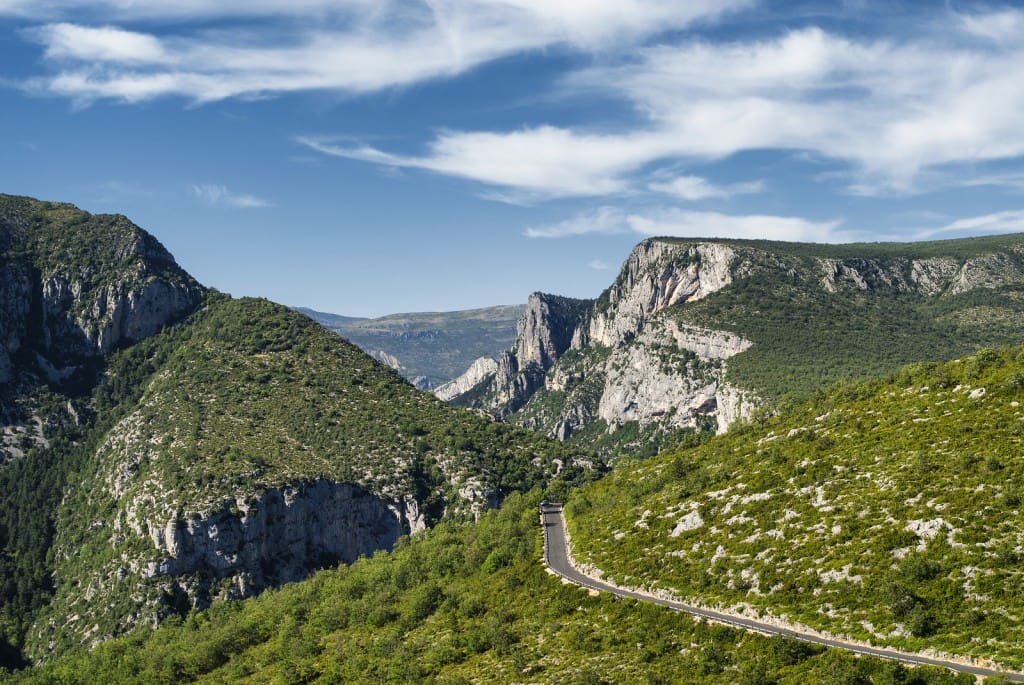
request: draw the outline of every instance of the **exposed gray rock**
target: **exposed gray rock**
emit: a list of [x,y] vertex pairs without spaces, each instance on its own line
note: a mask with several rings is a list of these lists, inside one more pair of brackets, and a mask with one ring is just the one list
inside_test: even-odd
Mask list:
[[[392,547],[400,536],[422,527],[422,521],[409,522],[404,505],[384,500],[355,485],[317,480],[265,492],[251,501],[227,501],[217,510],[183,519],[173,518],[163,523],[151,522],[148,535],[163,558],[150,562],[149,575],[183,576],[202,570],[219,578],[242,576],[241,582],[254,593],[264,588],[305,578],[311,570],[339,562],[351,563],[361,556]],[[193,605],[203,607],[211,598],[195,597]]]
[[950,294],[958,294],[979,288],[996,288],[1002,285],[1021,280],[1022,274],[1019,262],[1012,259],[1008,253],[984,255],[968,259],[964,262],[950,284],[948,289]]
[[735,334],[725,331],[719,331],[682,324],[667,319],[662,328],[672,339],[679,348],[692,352],[702,359],[709,360],[720,360],[727,359],[748,349],[752,346],[751,342]]
[[402,369],[403,367],[399,359],[394,355],[382,350],[372,350],[368,353],[380,362],[397,371]]
[[499,365],[494,359],[487,357],[481,357],[474,361],[467,371],[458,377],[440,386],[434,390],[434,394],[443,401],[448,401],[469,391],[496,373]]
[[938,295],[946,288],[958,271],[959,266],[953,258],[931,258],[914,260],[911,266],[910,279],[922,294],[930,296]]
[[526,309],[519,321],[516,345],[514,352],[521,368],[534,364],[547,371],[569,347],[573,339],[573,333],[589,310],[590,301],[562,297],[540,293],[534,293],[529,297]]
[[697,244],[691,246],[648,240],[637,246],[626,261],[617,280],[607,292],[606,306],[599,308],[590,321],[586,337],[578,336],[573,340],[576,345],[595,344],[614,346],[636,334],[653,314],[679,303],[698,300],[732,283],[732,267],[736,252],[728,246],[716,243]]
[[[658,316],[661,312],[684,303],[699,300],[731,283],[734,271],[747,268],[737,263],[734,249],[719,243],[680,244],[647,239],[632,251],[615,283],[599,300],[591,302],[534,294],[520,323],[516,348],[499,358],[483,410],[505,417],[524,406],[537,390],[565,391],[586,381],[604,387],[592,402],[567,402],[548,427],[523,419],[522,426],[542,428],[561,440],[596,418],[603,418],[611,429],[634,420],[644,425],[657,421],[673,427],[693,427],[700,413],[714,413],[721,365],[700,363],[725,359],[747,349],[751,343],[733,334],[681,325]],[[596,346],[612,350],[609,357],[597,366],[585,362],[583,367],[558,363],[569,350],[585,351]],[[696,363],[680,366],[680,359],[667,360],[673,350],[685,350],[697,355]]]
[[520,408],[544,383],[545,374],[573,343],[576,331],[582,326],[590,310],[591,301],[554,296],[542,293],[534,293],[529,298],[527,307],[519,321],[516,348],[503,354],[498,361],[491,387],[489,404],[483,408],[499,416],[506,416]]
[[646,425],[658,419],[665,419],[672,427],[694,427],[696,413],[709,413],[713,410],[717,384],[717,373],[699,373],[692,365],[681,368],[667,368],[657,351],[646,345],[632,345],[624,348],[609,360],[605,386],[599,403],[599,415],[613,430],[623,423],[634,421]]

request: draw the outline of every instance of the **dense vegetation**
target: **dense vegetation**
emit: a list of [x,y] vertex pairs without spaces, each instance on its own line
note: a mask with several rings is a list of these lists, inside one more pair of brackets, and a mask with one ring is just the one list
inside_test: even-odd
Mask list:
[[436,387],[460,375],[477,359],[485,356],[495,358],[515,344],[517,320],[525,308],[521,305],[507,305],[475,310],[397,314],[371,319],[345,317],[304,309],[299,310],[352,342],[368,353],[383,361],[397,360],[401,374],[421,387]]
[[[159,352],[161,364],[153,366],[141,397],[105,435],[102,445],[79,465],[74,482],[68,482],[55,521],[55,542],[46,567],[59,581],[53,599],[36,618],[26,643],[29,653],[39,657],[77,646],[85,635],[106,636],[120,633],[129,615],[165,616],[181,604],[164,577],[140,578],[124,570],[159,562],[167,552],[156,548],[143,531],[167,526],[167,521],[203,517],[226,501],[245,502],[270,489],[317,479],[361,485],[374,494],[394,502],[417,501],[428,526],[444,516],[465,517],[512,492],[549,485],[558,491],[592,476],[594,463],[578,450],[510,426],[489,422],[469,412],[449,408],[432,396],[414,390],[394,372],[371,359],[354,346],[292,310],[261,300],[233,300],[217,295],[185,325],[151,338],[144,345]],[[203,596],[227,592],[229,579],[204,579]],[[135,520],[142,523],[143,533],[126,533]]]
[[510,496],[500,511],[487,513],[476,525],[443,522],[425,534],[403,542],[392,554],[380,554],[243,602],[224,603],[102,645],[0,680],[11,683],[58,685],[102,683],[331,683],[344,682],[465,684],[498,682],[591,684],[604,683],[879,683],[968,685],[973,679],[936,669],[919,669],[701,623],[652,605],[587,594],[543,572],[537,510],[540,493]]
[[828,292],[816,285],[782,280],[767,271],[746,277],[720,292],[676,310],[675,315],[686,322],[734,332],[755,343],[752,348],[729,360],[727,379],[740,387],[751,388],[767,399],[776,400],[785,397],[805,397],[830,384],[846,379],[867,379],[891,373],[905,364],[930,359],[948,359],[973,352],[980,347],[995,347],[1019,342],[1024,331],[1024,285],[974,289],[966,293],[936,297],[889,290]]
[[[83,297],[127,275],[159,278],[186,285],[200,301],[203,289],[174,263],[173,259],[157,241],[122,216],[92,215],[67,204],[40,202],[28,198],[0,195],[0,287],[4,307],[0,313],[1,361],[11,361],[9,377],[0,382],[0,415],[8,433],[21,436],[16,448],[0,451],[0,665],[20,663],[22,640],[37,611],[48,602],[54,592],[50,554],[56,528],[57,510],[66,490],[98,446],[103,436],[141,395],[143,381],[168,355],[173,344],[155,345],[150,340],[106,358],[98,358],[79,337],[60,338],[60,316],[44,323],[39,294],[33,291],[41,279],[71,274]],[[75,370],[47,383],[46,369],[66,367]],[[80,315],[81,306],[70,313]]]
[[1024,558],[1021,554],[1024,464],[1024,347],[978,353],[951,363],[911,365],[885,380],[838,386],[774,418],[763,417],[699,447],[621,466],[610,476],[575,493],[566,507],[577,556],[623,584],[658,588],[701,602],[781,616],[814,628],[914,650],[932,647],[956,654],[995,659],[1018,668],[1024,664]]
[[[182,597],[167,597],[167,576],[157,584],[150,569],[163,553],[148,532],[176,522],[191,521],[276,487],[291,487],[318,480],[356,483],[427,525],[445,516],[467,518],[510,493],[544,485],[556,492],[590,476],[595,465],[582,451],[561,446],[533,434],[452,409],[423,394],[343,340],[291,310],[264,301],[236,300],[207,292],[184,272],[157,240],[121,216],[93,215],[68,205],[0,195],[0,346],[0,412],[7,428],[0,463],[0,665],[18,665],[26,654],[39,659],[182,609]],[[173,316],[163,330],[139,342],[116,336],[127,296],[152,289],[167,295]],[[216,590],[226,579],[199,567],[190,582]],[[143,302],[144,315],[161,316],[165,302]]]

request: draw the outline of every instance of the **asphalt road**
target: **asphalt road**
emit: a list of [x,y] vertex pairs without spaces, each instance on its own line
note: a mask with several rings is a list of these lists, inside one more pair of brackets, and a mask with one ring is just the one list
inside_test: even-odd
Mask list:
[[769,635],[778,635],[806,642],[845,650],[853,653],[898,661],[910,665],[929,665],[978,676],[1002,675],[1011,681],[1024,683],[1024,674],[1011,673],[978,666],[932,658],[890,649],[871,647],[799,632],[751,619],[735,616],[630,591],[587,576],[576,570],[570,562],[566,543],[565,524],[560,504],[551,504],[541,508],[545,540],[545,562],[554,573],[575,584],[596,591],[609,592],[618,596],[652,603],[729,626]]

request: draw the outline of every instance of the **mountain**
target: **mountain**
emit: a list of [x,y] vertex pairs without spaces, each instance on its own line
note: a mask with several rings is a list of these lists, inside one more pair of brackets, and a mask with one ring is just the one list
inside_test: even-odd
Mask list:
[[520,320],[514,348],[452,383],[460,392],[449,400],[555,437],[593,445],[608,454],[655,453],[659,445],[698,441],[763,407],[806,396],[838,380],[882,375],[910,362],[952,358],[986,346],[1010,345],[1024,339],[1024,235],[915,243],[828,245],[728,240],[649,239],[634,248],[614,283],[597,300],[575,300],[535,292]]
[[146,337],[196,309],[206,291],[178,266],[163,245],[121,216],[95,217],[66,204],[43,203],[0,194],[0,252],[4,257],[0,270],[0,380],[8,394],[3,398],[5,412],[12,412],[10,391],[30,387],[42,381],[67,386],[87,377],[98,359],[120,345]]
[[242,602],[220,603],[182,619],[167,620],[158,630],[138,632],[12,675],[0,682],[22,685],[80,684],[329,682],[464,685],[468,683],[627,683],[730,685],[737,683],[902,683],[918,685],[969,685],[975,680],[936,668],[916,668],[697,621],[684,614],[643,603],[594,596],[543,572],[537,512],[539,493],[526,497],[511,495],[500,510],[485,513],[475,525],[444,523],[399,545],[390,555],[379,554]]
[[2,196],[0,234],[4,241],[2,338],[10,361],[4,392],[6,462],[0,468],[0,579],[0,624],[9,662],[13,648],[36,661],[226,598],[240,598],[305,577],[317,569],[391,548],[399,539],[446,518],[471,519],[512,492],[576,482],[596,466],[585,453],[451,407],[420,391],[349,343],[293,310],[259,299],[234,300],[196,284],[156,240],[121,216],[92,216],[72,207]]
[[397,371],[420,389],[434,389],[459,375],[477,358],[497,356],[512,346],[516,336],[516,322],[524,310],[522,305],[508,305],[461,311],[397,314],[371,319],[352,318],[302,308],[298,310],[357,345],[373,357]]
[[622,583],[670,593],[703,604],[772,617],[838,635],[911,650],[933,649],[973,659],[992,659],[1018,670],[1024,667],[1022,567],[1024,472],[1024,346],[986,351],[948,363],[913,365],[879,381],[843,383],[780,415],[744,425],[697,448],[621,465],[608,477],[573,494],[566,509],[576,558]]

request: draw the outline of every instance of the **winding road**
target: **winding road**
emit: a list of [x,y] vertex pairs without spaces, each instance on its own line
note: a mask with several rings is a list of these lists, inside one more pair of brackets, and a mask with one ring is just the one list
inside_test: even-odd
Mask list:
[[810,643],[841,649],[858,654],[899,661],[905,664],[934,666],[978,676],[1000,675],[1012,682],[1024,682],[1024,674],[997,670],[981,666],[929,657],[917,654],[870,646],[812,634],[803,633],[769,623],[707,609],[632,591],[586,575],[576,568],[568,550],[564,516],[560,504],[545,504],[540,507],[544,536],[545,563],[553,573],[574,584],[594,591],[609,592],[620,597],[649,602],[711,621],[767,635],[777,635]]

